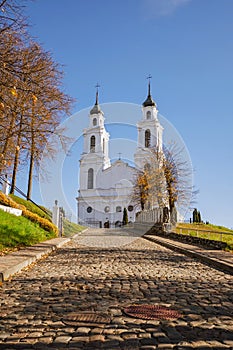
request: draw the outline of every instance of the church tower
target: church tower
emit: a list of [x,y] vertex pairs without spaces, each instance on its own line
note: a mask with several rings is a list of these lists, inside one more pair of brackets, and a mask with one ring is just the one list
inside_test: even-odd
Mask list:
[[98,86],[97,84],[96,99],[95,104],[91,110],[89,114],[89,127],[83,130],[84,143],[83,152],[81,156],[80,163],[80,191],[84,190],[90,190],[96,188],[96,180],[98,172],[108,168],[110,165],[110,160],[108,155],[109,147],[109,134],[106,130],[104,124],[104,114],[101,110],[99,105],[98,96]]
[[147,161],[150,156],[150,149],[153,148],[162,151],[162,147],[163,143],[162,138],[163,132],[163,128],[160,123],[158,119],[158,111],[157,106],[155,102],[152,98],[151,93],[150,80],[151,76],[149,76],[148,89],[148,94],[146,99],[142,105],[142,119],[137,123],[138,135],[137,148],[134,157],[135,164],[139,169],[143,169]]

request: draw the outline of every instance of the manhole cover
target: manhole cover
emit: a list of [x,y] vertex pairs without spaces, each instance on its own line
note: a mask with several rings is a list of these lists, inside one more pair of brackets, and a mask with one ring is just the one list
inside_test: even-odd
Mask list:
[[152,320],[155,319],[173,319],[181,317],[181,315],[178,311],[174,310],[171,309],[165,306],[155,305],[132,305],[130,306],[125,308],[124,310],[125,314],[136,318]]
[[110,317],[107,315],[98,314],[93,312],[81,312],[79,313],[75,313],[69,314],[63,317],[63,322],[66,324],[70,325],[74,325],[80,322],[85,323],[95,323],[93,324],[100,323],[98,324],[102,323],[103,324],[110,323]]

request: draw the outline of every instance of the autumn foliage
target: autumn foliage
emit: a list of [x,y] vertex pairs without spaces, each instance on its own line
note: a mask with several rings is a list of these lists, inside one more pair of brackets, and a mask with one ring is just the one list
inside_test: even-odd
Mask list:
[[[66,140],[59,125],[70,112],[73,100],[70,96],[64,93],[62,86],[63,72],[61,66],[53,60],[51,53],[46,51],[33,39],[29,36],[25,29],[27,27],[22,15],[22,8],[16,0],[6,0],[0,3],[0,173],[9,174],[12,180],[10,193],[14,193],[17,175],[20,165],[28,170],[27,198],[31,198],[32,182],[33,176],[40,165],[42,156],[53,157],[59,148],[57,144],[50,142],[53,136],[63,147]],[[42,153],[46,147],[47,153]],[[45,146],[49,142],[49,147]]]

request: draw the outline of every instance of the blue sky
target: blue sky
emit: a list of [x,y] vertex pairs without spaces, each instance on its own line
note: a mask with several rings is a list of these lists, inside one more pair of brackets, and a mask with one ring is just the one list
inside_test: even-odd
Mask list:
[[[194,169],[195,185],[199,192],[196,205],[201,212],[204,220],[233,228],[233,188],[232,184],[233,172],[233,105],[233,23],[232,19],[233,7],[233,0],[95,0],[38,0],[28,3],[26,11],[31,23],[30,31],[44,47],[52,52],[54,59],[64,65],[64,90],[77,100],[73,109],[74,113],[91,106],[94,102],[96,81],[100,84],[100,103],[119,102],[142,104],[148,91],[146,77],[150,72],[152,76],[152,93],[160,112],[179,132],[188,148]],[[74,173],[76,168],[78,173],[78,153],[73,155],[74,162],[66,161],[66,177],[69,177],[69,169],[73,169],[69,181],[68,196],[74,209],[78,175]],[[34,185],[34,199],[39,200],[38,189]],[[77,138],[83,125],[80,121],[80,131],[77,124]],[[88,116],[86,116],[86,126],[88,123]]]

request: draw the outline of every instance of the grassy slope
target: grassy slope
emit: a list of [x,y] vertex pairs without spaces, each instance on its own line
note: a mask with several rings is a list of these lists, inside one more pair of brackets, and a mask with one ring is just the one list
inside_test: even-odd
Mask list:
[[56,235],[53,233],[46,231],[39,226],[39,224],[32,222],[24,217],[18,217],[12,214],[7,213],[1,210],[0,211],[0,251],[6,249],[17,247],[28,246],[35,244],[48,239],[54,238]]
[[223,226],[219,226],[211,224],[206,224],[198,223],[194,224],[184,223],[178,223],[177,226],[177,228],[185,228],[187,227],[189,229],[199,229],[208,231],[212,231],[227,232],[233,233],[233,230],[230,229]]
[[24,205],[28,210],[38,215],[43,218],[45,218],[51,221],[51,216],[47,214],[42,210],[34,204],[33,203],[15,195],[13,195],[11,194],[10,196],[16,203]]
[[[51,221],[52,214],[51,211],[46,208],[42,206],[39,206],[44,210],[42,210],[39,208],[34,204],[33,203],[22,198],[14,195],[10,195],[11,198],[16,202],[23,205],[29,210],[34,213],[44,218],[46,218]],[[64,226],[64,236],[69,237],[83,230],[85,228],[84,227],[74,223],[68,221],[65,218],[63,228]],[[47,214],[45,212],[46,210]]]
[[[184,234],[188,234],[192,236],[196,236],[197,234],[197,233],[196,229],[206,231],[215,231],[220,232],[218,233],[204,232],[198,232],[198,235],[201,238],[207,238],[207,239],[219,241],[220,240],[227,243],[228,245],[228,250],[233,250],[233,230],[226,228],[226,227],[209,224],[200,224],[178,223],[176,228],[176,232],[180,234],[180,228],[182,228],[182,233]],[[230,233],[228,234],[224,234],[220,235],[219,233],[225,233]]]
[[[29,246],[55,237],[55,234],[48,232],[41,228],[38,224],[31,221],[24,217],[17,217],[11,214],[3,212],[4,211],[0,210],[0,253],[9,251],[13,250],[18,247]],[[46,213],[31,202],[14,195],[9,196],[16,202],[25,206],[27,209],[43,218],[45,218],[51,221],[51,212],[42,206],[42,208],[48,212]],[[83,227],[74,223],[69,222],[68,220],[64,220],[64,235],[69,237],[83,230]]]
[[78,233],[85,229],[86,228],[82,226],[69,221],[65,219],[64,222],[64,226],[63,224],[64,230],[64,234],[66,237],[70,237],[73,236],[73,235]]

